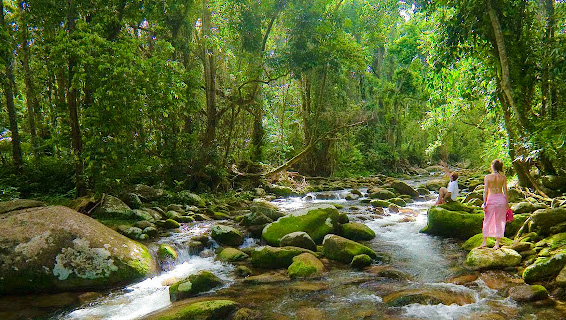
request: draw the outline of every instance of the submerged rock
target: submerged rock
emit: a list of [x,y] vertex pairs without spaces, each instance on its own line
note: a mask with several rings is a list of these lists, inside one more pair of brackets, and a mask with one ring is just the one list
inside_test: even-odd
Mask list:
[[180,281],[170,286],[169,289],[170,300],[173,302],[188,298],[196,295],[200,293],[205,292],[222,285],[222,280],[212,273],[208,271],[201,271],[197,273],[192,275],[191,275],[186,279]]
[[435,305],[440,304],[449,305],[456,304],[461,306],[473,303],[475,300],[472,294],[467,292],[456,292],[452,290],[437,288],[421,288],[417,289],[409,289],[396,292],[387,295],[383,297],[383,302],[389,306],[399,307],[417,303],[425,305]]
[[320,274],[324,271],[324,266],[320,260],[310,253],[303,253],[299,255],[292,258],[292,264],[288,268],[288,273],[291,278],[302,278]]
[[83,214],[61,206],[31,208],[4,213],[0,222],[0,294],[9,294],[41,292],[73,291],[106,288],[138,280],[155,272],[156,266],[146,247],[124,236]]
[[503,268],[508,267],[516,266],[520,264],[522,259],[521,255],[512,249],[504,248],[497,249],[481,248],[476,248],[471,250],[466,259],[466,264],[475,270]]
[[365,254],[369,256],[373,259],[377,258],[376,252],[370,248],[356,242],[333,234],[329,234],[324,238],[323,245],[323,252],[326,257],[330,259],[337,260],[346,263],[351,263],[353,257],[361,254]]
[[538,285],[528,285],[524,284],[526,285],[521,285],[513,287],[509,289],[509,297],[514,300],[521,302],[543,300],[548,298],[548,292],[544,286]]
[[350,223],[346,223],[342,225],[342,230],[341,235],[346,238],[352,240],[369,240],[374,239],[376,235],[374,231],[366,225],[361,223],[351,222]]
[[339,225],[339,212],[334,206],[326,205],[297,211],[280,218],[276,221],[267,225],[262,232],[262,236],[268,244],[275,246],[279,245],[282,237],[290,233],[299,231],[306,232],[316,243],[320,243],[326,234],[337,232]]

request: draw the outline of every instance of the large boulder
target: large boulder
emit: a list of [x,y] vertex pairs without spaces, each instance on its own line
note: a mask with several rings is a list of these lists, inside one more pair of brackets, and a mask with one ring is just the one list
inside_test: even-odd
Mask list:
[[495,249],[479,248],[475,248],[470,251],[466,259],[466,264],[475,270],[492,269],[502,268],[516,266],[520,264],[522,259],[521,255],[514,250],[506,248]]
[[346,223],[342,225],[342,230],[341,235],[346,238],[352,240],[369,240],[374,239],[376,235],[374,231],[366,225],[361,223],[351,222],[350,223]]
[[396,194],[386,189],[380,188],[373,188],[368,191],[369,193],[369,198],[374,199],[386,200],[389,199],[396,197]]
[[321,274],[324,270],[324,266],[320,260],[317,257],[310,253],[303,253],[299,255],[292,258],[292,264],[288,268],[288,273],[291,278],[302,278]]
[[448,306],[453,304],[462,305],[468,305],[474,302],[475,298],[471,290],[467,291],[455,290],[456,289],[437,287],[432,287],[430,288],[411,288],[391,293],[383,297],[383,303],[389,306],[401,307],[411,304],[434,305],[443,304]]
[[528,283],[539,281],[547,280],[554,277],[558,275],[561,270],[566,266],[566,252],[562,252],[550,257],[540,257],[531,265],[526,268],[523,272],[523,279]]
[[293,189],[289,187],[274,184],[270,184],[266,186],[267,191],[272,193],[280,197],[284,197],[295,196],[299,194]]
[[300,210],[280,218],[276,221],[267,225],[262,232],[262,236],[268,244],[275,246],[280,245],[280,241],[282,237],[290,233],[300,231],[305,232],[317,243],[321,243],[325,235],[337,231],[339,227],[339,212],[333,205],[325,205],[317,207]]
[[212,238],[218,242],[225,244],[229,246],[238,246],[242,244],[244,240],[244,236],[242,232],[232,227],[223,225],[216,225],[211,228],[211,234]]
[[523,201],[524,202],[520,202],[511,206],[511,208],[515,214],[531,213],[535,211],[537,209],[534,205],[529,202]]
[[323,243],[323,253],[327,258],[350,264],[354,256],[365,254],[369,256],[373,259],[377,259],[377,255],[375,251],[368,247],[351,240],[332,234],[328,234],[330,235],[325,236]]
[[551,234],[551,228],[566,221],[566,208],[553,208],[549,209],[540,209],[535,211],[531,216],[528,227],[529,227],[529,232],[535,232],[540,235],[545,236]]
[[[467,239],[477,234],[482,232],[483,216],[481,210],[475,210],[457,202],[454,202],[443,205],[431,207],[428,211],[427,217],[428,221],[427,225],[421,232],[439,236],[456,238],[461,239]],[[451,209],[456,209],[459,211],[454,211]]]
[[175,305],[167,309],[158,311],[150,315],[143,318],[145,320],[181,320],[185,319],[198,320],[230,319],[232,314],[236,311],[239,305],[235,302],[230,300],[208,300],[206,301],[201,301],[188,304],[183,304]]
[[419,196],[419,193],[412,187],[406,183],[402,181],[397,181],[390,182],[390,185],[397,193],[405,195],[408,195],[414,198]]
[[196,295],[200,293],[208,291],[219,286],[223,284],[222,280],[212,273],[208,271],[201,271],[197,273],[192,275],[187,278],[178,282],[177,282],[169,287],[169,291],[170,299],[173,302],[185,299]]
[[517,233],[523,225],[526,220],[530,217],[530,214],[514,214],[514,218],[512,222],[507,222],[505,226],[505,236],[507,237],[514,238]]
[[280,243],[281,246],[290,246],[304,248],[312,251],[316,251],[316,245],[312,238],[305,232],[300,231],[296,232],[293,232],[282,237]]
[[206,206],[206,202],[198,195],[191,192],[187,190],[184,190],[172,195],[172,199],[176,201],[177,202],[185,204],[191,206],[195,206],[201,208],[205,207]]
[[291,265],[293,261],[293,257],[306,252],[313,254],[313,252],[309,250],[303,248],[293,247],[279,247],[281,248],[266,246],[258,247],[251,251],[251,262],[253,266],[260,268],[269,268],[273,269],[280,268],[287,268]]
[[121,200],[113,196],[105,194],[100,204],[92,213],[92,217],[98,219],[116,219],[120,220],[127,219],[133,219],[135,215],[132,209]]
[[161,198],[166,194],[164,190],[162,189],[156,188],[141,184],[138,184],[134,186],[134,193],[138,195],[142,201],[149,202],[160,199]]
[[155,272],[156,266],[146,247],[126,237],[85,215],[63,206],[31,208],[4,213],[0,222],[0,295],[39,292],[73,291],[109,288],[141,279]]
[[28,208],[41,207],[46,205],[46,204],[40,201],[24,199],[15,199],[15,200],[0,202],[0,214],[6,213],[11,211],[20,210]]
[[[469,251],[480,246],[483,240],[483,236],[480,232],[480,234],[475,235],[468,239],[461,247],[463,249]],[[501,246],[502,245],[509,246],[513,244],[513,240],[509,239],[510,238],[503,237],[500,241]],[[492,248],[495,244],[495,239],[491,237],[487,239],[487,246]]]
[[218,260],[228,262],[232,262],[241,261],[247,259],[249,256],[245,253],[237,249],[233,248],[224,248],[223,250],[218,253],[217,258]]

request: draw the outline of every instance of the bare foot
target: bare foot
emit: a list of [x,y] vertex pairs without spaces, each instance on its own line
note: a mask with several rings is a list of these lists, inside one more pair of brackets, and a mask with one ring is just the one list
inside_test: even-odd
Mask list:
[[501,247],[498,245],[496,245],[492,248],[495,250],[499,249]]
[[478,248],[477,246],[478,249],[485,248],[488,246],[485,244],[481,244]]

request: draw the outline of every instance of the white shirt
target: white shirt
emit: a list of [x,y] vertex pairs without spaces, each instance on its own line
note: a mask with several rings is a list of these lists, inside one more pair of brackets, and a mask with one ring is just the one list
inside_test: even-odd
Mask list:
[[448,192],[452,193],[451,194],[451,199],[454,201],[456,201],[456,199],[459,194],[459,190],[457,181],[450,181],[447,188]]

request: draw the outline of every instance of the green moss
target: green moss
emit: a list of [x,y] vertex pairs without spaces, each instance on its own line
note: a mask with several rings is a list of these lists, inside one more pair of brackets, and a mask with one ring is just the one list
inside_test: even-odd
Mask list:
[[306,232],[316,243],[320,243],[326,234],[334,232],[338,229],[339,223],[339,211],[333,206],[328,206],[324,207],[305,209],[280,218],[276,221],[267,225],[262,232],[262,236],[269,245],[278,246],[282,237],[290,233],[298,231]]
[[284,247],[278,248],[266,246],[254,249],[251,253],[251,262],[253,266],[261,268],[288,268],[292,263],[294,257],[300,254],[307,252],[313,254],[313,252],[309,250],[301,248],[295,247]]
[[366,254],[362,254],[360,255],[354,256],[350,265],[353,268],[358,269],[362,269],[372,264],[372,258]]
[[362,254],[366,254],[373,259],[377,258],[377,253],[370,248],[351,240],[335,235],[329,235],[325,237],[323,244],[323,253],[327,258],[340,261],[345,263],[349,263],[352,261],[353,257]]
[[157,252],[158,258],[161,260],[166,260],[170,259],[172,260],[176,260],[178,256],[176,250],[171,245],[165,244],[160,244],[158,249]]
[[[463,249],[469,251],[480,246],[483,240],[483,236],[481,233],[473,236],[466,241],[461,247]],[[503,237],[500,241],[501,246],[502,245],[506,245],[507,246],[512,244],[513,240]],[[488,238],[487,241],[487,246],[492,248],[495,244],[495,239],[493,238]]]
[[346,223],[342,225],[342,230],[341,235],[346,238],[352,240],[369,240],[374,239],[376,235],[374,231],[364,224],[360,223],[354,223]]
[[387,201],[385,200],[373,199],[375,200],[371,200],[370,204],[374,207],[379,207],[386,208],[391,204]]
[[221,261],[231,262],[240,261],[247,259],[249,256],[243,252],[237,249],[233,248],[225,248],[217,255],[217,259]]
[[477,212],[479,208],[472,206],[456,201],[452,201],[438,206],[442,208],[451,211],[456,211],[470,213]]
[[562,252],[551,257],[540,257],[531,265],[526,268],[523,273],[523,279],[528,283],[545,280],[553,277],[557,276],[562,269],[566,264],[566,252]]
[[186,279],[178,282],[170,286],[169,289],[170,300],[173,302],[181,300],[210,290],[221,285],[223,281],[215,275],[208,271],[201,271],[197,273],[192,275],[191,275]]
[[303,253],[293,258],[293,262],[288,268],[288,273],[291,278],[299,278],[308,277],[322,272],[324,268],[323,263],[311,253]]
[[420,231],[430,234],[447,237],[451,237],[461,239],[467,239],[477,234],[482,232],[483,218],[483,214],[479,213],[469,213],[462,211],[450,211],[446,209],[441,206],[435,206],[429,209],[427,215],[428,223],[426,228]]
[[196,320],[227,319],[237,309],[238,305],[236,302],[229,300],[212,300],[210,301],[205,301],[193,303],[186,305],[180,305],[146,318],[146,320],[183,320],[187,319]]
[[397,205],[401,207],[403,207],[407,205],[406,201],[404,199],[400,198],[391,198],[393,199],[389,199],[389,202]]
[[505,228],[505,236],[508,237],[512,238],[516,235],[519,230],[523,225],[525,221],[531,215],[529,214],[514,214],[514,220],[510,222],[507,222]]

